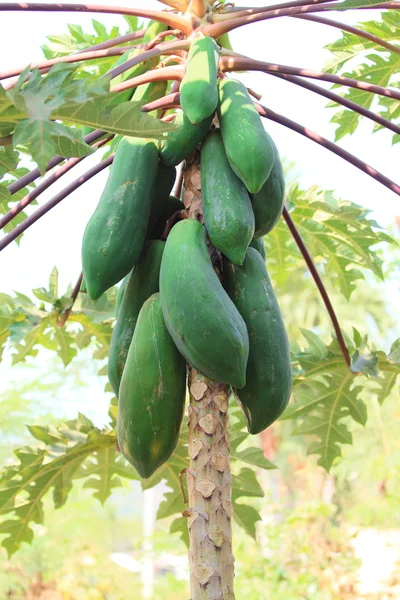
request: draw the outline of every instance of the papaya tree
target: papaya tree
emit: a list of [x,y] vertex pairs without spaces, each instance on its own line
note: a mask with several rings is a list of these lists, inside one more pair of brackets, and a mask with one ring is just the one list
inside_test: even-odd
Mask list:
[[[295,185],[286,185],[278,145],[266,129],[270,120],[294,131],[345,160],[399,196],[400,185],[332,141],[262,104],[259,95],[239,80],[242,72],[256,71],[274,76],[328,99],[335,110],[336,140],[355,131],[361,118],[393,133],[393,144],[399,141],[399,1],[299,0],[262,7],[236,7],[233,3],[208,0],[162,0],[160,9],[53,3],[1,3],[0,11],[19,11],[37,19],[42,11],[124,14],[129,29],[125,34],[94,21],[95,36],[71,26],[68,43],[44,46],[45,60],[0,72],[0,205],[1,251],[15,241],[34,223],[98,173],[111,166],[106,185],[82,239],[82,270],[73,289],[60,297],[56,270],[52,271],[48,288],[33,289],[35,300],[21,294],[0,296],[0,342],[10,347],[14,363],[36,356],[39,345],[57,353],[66,366],[81,349],[92,348],[94,360],[108,361],[99,374],[108,376],[107,391],[113,391],[109,426],[99,430],[83,415],[58,427],[36,426],[29,430],[40,444],[16,450],[17,463],[4,468],[0,483],[0,511],[7,516],[0,525],[3,546],[11,554],[33,537],[32,523],[43,522],[42,499],[52,489],[56,507],[64,505],[74,481],[84,478],[98,499],[105,502],[121,477],[140,480],[145,490],[165,479],[171,490],[159,509],[159,518],[178,514],[170,529],[188,538],[191,600],[234,599],[233,518],[253,536],[259,513],[237,499],[263,495],[251,466],[274,469],[257,445],[238,451],[239,445],[280,419],[296,419],[295,433],[312,437],[308,450],[327,471],[341,457],[341,445],[352,441],[346,418],[365,425],[368,410],[362,396],[373,376],[375,393],[382,402],[394,388],[399,371],[399,341],[387,353],[368,346],[367,337],[354,328],[352,334],[343,332],[322,277],[338,286],[348,300],[366,270],[383,277],[383,260],[375,245],[394,241],[357,203],[333,201],[329,193],[304,193]],[[238,28],[280,17],[293,17],[340,29],[343,37],[329,47],[336,59],[324,72],[266,62],[233,50],[228,35]],[[308,347],[290,344],[267,267],[274,281],[289,273],[296,278],[303,260],[332,322],[333,340],[326,346],[313,331],[304,332]],[[24,210],[59,179],[101,148],[107,150],[96,164],[31,213]],[[319,15],[331,11],[352,11],[362,8],[379,12],[379,19],[353,26]],[[342,93],[317,85],[313,80],[331,83]],[[38,166],[26,169],[27,156]]]

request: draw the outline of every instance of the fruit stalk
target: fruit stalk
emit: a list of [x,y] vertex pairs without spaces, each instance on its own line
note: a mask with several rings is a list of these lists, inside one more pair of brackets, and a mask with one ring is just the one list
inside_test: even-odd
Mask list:
[[[183,513],[187,516],[190,545],[189,552],[191,600],[234,600],[234,559],[232,551],[232,510],[231,497],[232,487],[228,425],[228,400],[227,385],[206,379],[190,366],[189,371],[189,391],[190,395],[189,418],[189,450],[190,464],[187,473],[189,508]],[[190,217],[199,219],[202,213],[200,175],[199,163],[197,159],[186,168],[184,201]]]

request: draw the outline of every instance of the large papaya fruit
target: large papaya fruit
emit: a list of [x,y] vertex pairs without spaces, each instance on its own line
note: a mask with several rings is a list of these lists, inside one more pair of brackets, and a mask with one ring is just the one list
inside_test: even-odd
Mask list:
[[186,72],[180,87],[180,99],[182,108],[185,114],[192,124],[198,124],[215,113],[218,102],[218,88],[217,84],[219,51],[219,47],[213,38],[201,34],[193,40],[188,54],[187,61]]
[[186,362],[177,349],[165,325],[160,304],[159,294],[154,294],[142,306],[133,336],[121,382],[118,406],[117,429],[117,436],[120,449],[129,462],[135,467],[142,478],[149,478],[171,455],[176,447],[184,413],[186,384]]
[[285,185],[283,169],[278,150],[272,139],[270,140],[274,150],[275,158],[271,172],[267,180],[259,192],[252,197],[252,203],[255,219],[255,231],[254,236],[257,238],[264,236],[272,230],[278,222],[283,210],[284,204]]
[[266,257],[266,251],[264,242],[262,238],[261,237],[259,238],[253,238],[253,239],[249,245],[251,247],[255,248],[259,253],[262,257],[265,263]]
[[148,225],[153,195],[153,188],[158,168],[158,157],[157,148],[154,142],[143,138],[134,138],[124,137],[119,143],[109,177],[99,202],[85,229],[82,246],[82,260],[83,270],[89,296],[95,300],[110,287],[119,281],[132,269],[141,253]]
[[168,202],[170,194],[176,179],[176,169],[173,167],[167,167],[161,163],[160,163],[158,168],[156,180],[153,193],[153,198],[149,220],[147,235],[147,238],[156,237],[151,234],[156,228],[157,223],[162,219],[165,206]]
[[167,239],[160,272],[160,290],[161,304],[167,327],[177,347],[186,360],[203,375],[214,380],[227,383],[240,389],[245,383],[245,373],[248,355],[249,340],[245,323],[222,286],[213,268],[208,254],[205,227],[195,219],[187,219],[177,223],[172,229]]
[[108,364],[108,377],[116,396],[118,396],[120,383],[130,345],[140,310],[144,302],[153,294],[159,291],[159,275],[162,256],[166,242],[155,240],[150,242],[137,263],[130,277],[124,293],[111,339]]
[[260,117],[253,104],[245,86],[240,81],[225,79],[219,82],[219,121],[227,157],[232,168],[237,175],[245,184],[250,193],[257,193],[265,183],[271,171],[274,160],[274,151],[269,136],[264,129]]
[[153,210],[150,219],[148,233],[147,235],[148,239],[159,239],[162,235],[165,229],[167,220],[175,213],[184,209],[184,206],[180,199],[172,195],[170,195],[166,201],[159,207],[158,211]]
[[166,140],[161,142],[160,149],[160,160],[167,166],[175,166],[182,162],[186,157],[192,153],[203,139],[209,130],[213,119],[212,115],[196,125],[193,125],[183,112],[179,112],[175,119],[174,124],[178,126],[177,130],[169,132]]
[[222,252],[232,262],[239,265],[243,263],[246,251],[254,233],[254,216],[249,195],[244,184],[236,175],[231,168],[227,159],[221,134],[219,130],[214,130],[208,134],[201,147],[201,179],[204,223],[209,237],[214,246]]
[[249,333],[250,349],[246,375],[246,385],[240,390],[233,390],[244,414],[249,432],[256,435],[270,425],[282,414],[288,403],[291,394],[292,380],[291,363],[287,335],[278,304],[263,259],[256,249],[249,247],[243,266],[239,267],[224,260],[224,286],[245,322]]

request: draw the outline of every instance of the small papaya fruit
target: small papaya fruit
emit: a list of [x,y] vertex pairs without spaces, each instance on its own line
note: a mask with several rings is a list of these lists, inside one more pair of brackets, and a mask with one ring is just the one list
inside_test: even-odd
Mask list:
[[286,407],[290,398],[292,385],[292,373],[288,339],[278,303],[271,284],[264,261],[256,249],[249,248],[242,266],[237,266],[224,259],[224,271],[223,280],[225,288],[245,322],[249,333],[250,349],[246,373],[246,385],[239,390],[235,388],[234,393],[246,419],[248,430],[251,434],[258,434],[278,419]]
[[148,229],[146,236],[149,239],[156,237],[153,233],[157,227],[157,224],[162,220],[166,205],[169,204],[168,200],[176,178],[176,171],[175,167],[167,167],[161,163],[160,163],[158,167],[157,175],[153,193],[153,197],[150,216],[149,220]]
[[95,300],[110,287],[122,279],[134,266],[142,250],[148,224],[153,196],[153,189],[158,169],[158,154],[156,144],[149,139],[124,137],[119,143],[109,177],[99,202],[85,229],[82,245],[82,259],[83,271],[89,296]]
[[116,318],[117,318],[125,291],[126,287],[127,287],[129,280],[131,274],[128,274],[122,281],[118,289],[115,304],[115,314]]
[[285,186],[284,175],[282,165],[278,150],[272,139],[270,140],[274,150],[275,160],[270,175],[259,192],[252,197],[252,203],[255,219],[255,230],[254,237],[259,238],[270,232],[278,222],[281,216],[284,205]]
[[194,39],[189,50],[185,75],[181,83],[180,90],[180,100],[183,111],[191,123],[195,125],[200,123],[214,114],[218,103],[218,88],[217,84],[219,53],[219,47],[213,38],[201,34]]
[[212,115],[196,125],[193,125],[185,114],[181,110],[176,116],[174,124],[178,126],[176,130],[169,132],[165,139],[160,143],[160,159],[165,166],[175,166],[179,164],[196,149],[198,145],[203,139],[209,130],[213,119]]
[[117,436],[119,446],[124,456],[136,469],[141,477],[147,479],[171,456],[176,447],[184,414],[186,386],[186,362],[177,349],[165,325],[161,308],[159,294],[153,294],[143,305],[140,311],[122,378],[118,403]]
[[167,239],[160,270],[160,295],[162,308],[166,325],[178,349],[190,364],[206,377],[239,388],[244,387],[249,344],[246,326],[242,318],[222,286],[214,270],[208,254],[205,227],[195,219],[185,219],[174,225]]
[[155,240],[150,242],[141,256],[129,278],[121,303],[111,339],[108,364],[108,377],[116,396],[118,397],[120,383],[139,312],[143,304],[151,295],[159,291],[159,275],[162,256],[166,242]]
[[264,242],[262,238],[261,237],[259,238],[253,238],[249,246],[254,248],[259,252],[265,262],[266,258],[266,251]]
[[272,169],[274,160],[274,151],[271,143],[271,139],[264,129],[261,119],[254,106],[246,88],[240,81],[229,79],[219,80],[219,107],[218,112],[223,141],[229,162],[236,175],[243,181],[250,193],[255,194],[262,188]]
[[249,195],[244,184],[232,170],[227,159],[221,134],[219,130],[214,130],[208,134],[201,146],[201,179],[204,223],[210,240],[214,246],[222,252],[234,264],[242,264],[249,244],[254,235],[254,216]]
[[157,211],[153,210],[150,218],[149,227],[147,235],[148,239],[159,239],[162,235],[165,229],[167,220],[175,213],[184,209],[184,206],[180,199],[172,195],[171,194],[165,202],[159,207]]

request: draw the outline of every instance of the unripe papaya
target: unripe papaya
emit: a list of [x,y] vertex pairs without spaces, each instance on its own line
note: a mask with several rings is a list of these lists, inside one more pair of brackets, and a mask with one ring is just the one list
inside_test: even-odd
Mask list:
[[166,140],[161,142],[160,149],[160,160],[167,166],[175,166],[180,163],[195,150],[198,145],[203,139],[209,130],[213,119],[212,115],[197,125],[193,125],[183,112],[178,112],[174,124],[178,126],[178,129],[169,133]]
[[147,235],[148,239],[159,239],[162,235],[165,229],[167,220],[175,213],[184,209],[184,206],[180,199],[172,195],[171,194],[165,202],[160,206],[158,211],[152,211],[150,219],[148,233]]
[[[142,106],[149,103],[154,101],[162,97],[166,94],[168,83],[167,81],[161,81],[157,82],[152,82],[138,86],[133,96],[133,102],[139,102]],[[149,113],[152,116],[159,116],[160,111],[153,111]]]
[[180,100],[183,111],[192,124],[198,124],[214,114],[218,103],[218,88],[217,84],[219,51],[219,47],[213,38],[203,36],[201,33],[192,43],[188,54],[186,72],[180,87]]
[[124,456],[136,469],[142,478],[149,478],[172,454],[176,447],[184,414],[186,386],[186,362],[177,349],[165,325],[160,304],[159,294],[153,294],[142,306],[133,336],[121,382],[118,406],[117,429],[118,444]]
[[[132,78],[139,76],[152,69],[159,63],[159,57],[155,57],[151,59],[138,64],[132,68],[122,73],[113,79],[113,86]],[[150,20],[141,44],[147,44],[153,40],[158,34],[168,29],[168,26],[155,20]],[[144,49],[132,47],[134,48],[119,57],[110,70],[141,54]],[[131,88],[116,94],[115,103],[119,103],[131,100],[135,92],[136,88]]]
[[240,81],[225,79],[219,82],[219,120],[226,153],[230,164],[235,173],[245,184],[250,193],[257,193],[262,187],[270,174],[274,160],[274,151],[269,136],[264,129],[259,115],[254,106],[245,86]]
[[169,196],[175,182],[176,176],[176,169],[173,167],[167,167],[161,163],[158,166],[157,176],[154,188],[152,205],[146,237],[149,239],[155,238],[154,232],[157,228],[158,223],[162,220],[165,210],[165,206],[168,204]]
[[129,281],[130,277],[131,274],[128,274],[122,281],[121,285],[119,286],[116,298],[115,307],[115,314],[116,318],[117,318],[125,291]]
[[95,300],[110,287],[122,279],[134,266],[142,250],[148,224],[153,196],[153,190],[158,168],[158,152],[154,142],[143,138],[134,138],[124,137],[119,143],[109,177],[99,202],[85,229],[82,246],[82,265],[89,296]]
[[288,339],[278,303],[269,278],[264,261],[258,251],[249,247],[243,266],[238,267],[224,259],[224,286],[245,322],[249,333],[250,349],[246,375],[246,385],[240,390],[234,390],[235,395],[243,411],[249,432],[253,434],[261,432],[279,418],[287,405],[291,394],[292,382],[292,374]]
[[135,267],[130,277],[121,303],[116,322],[112,335],[110,346],[108,365],[108,377],[116,396],[118,396],[120,383],[129,349],[139,313],[144,302],[153,294],[159,291],[159,275],[162,256],[166,242],[155,240],[149,243]]
[[278,222],[282,213],[284,205],[285,183],[283,169],[278,150],[271,138],[271,143],[274,149],[275,158],[273,167],[267,180],[259,192],[252,197],[252,203],[255,219],[255,231],[254,236],[257,238],[264,236],[272,230]]
[[220,131],[215,129],[208,134],[201,147],[201,179],[204,223],[210,240],[214,246],[218,249],[235,264],[242,265],[249,244],[254,235],[254,216],[248,192],[243,182],[238,178],[229,165]]
[[262,238],[258,238],[253,238],[249,246],[254,248],[260,253],[265,263],[266,257],[266,251],[264,242]]
[[167,239],[160,272],[160,294],[165,323],[177,347],[186,360],[203,375],[211,379],[241,388],[245,383],[245,372],[247,363],[249,343],[246,325],[222,286],[214,270],[208,254],[205,227],[193,219],[187,219],[177,223],[172,229]]

